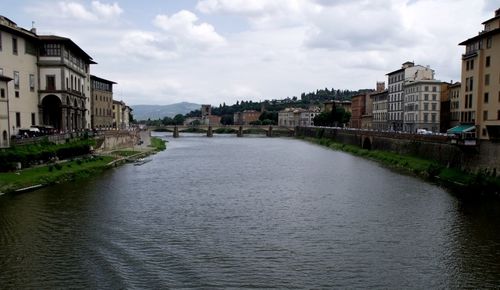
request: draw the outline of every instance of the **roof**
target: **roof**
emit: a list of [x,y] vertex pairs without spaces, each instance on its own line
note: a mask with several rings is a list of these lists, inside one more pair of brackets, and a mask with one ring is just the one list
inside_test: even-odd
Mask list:
[[489,30],[491,31],[482,32],[477,35],[474,37],[468,39],[458,44],[461,45],[466,45],[472,42],[474,42],[480,39],[482,39],[486,37],[492,36],[500,33],[500,28],[495,28],[497,29]]
[[117,83],[112,81],[101,78],[94,75],[90,75],[91,79],[106,83],[113,84],[117,84]]
[[63,43],[69,46],[72,50],[76,51],[79,55],[84,57],[90,65],[91,64],[97,64],[97,63],[93,61],[92,57],[89,55],[75,43],[70,39],[68,38],[58,36],[50,35],[40,35],[39,38],[42,42],[50,42]]
[[476,129],[475,125],[471,124],[463,124],[454,127],[448,130],[447,129],[447,134],[458,134],[475,130]]
[[391,75],[397,73],[398,73],[405,70],[405,68],[401,68],[399,69],[394,71],[386,74],[387,75]]

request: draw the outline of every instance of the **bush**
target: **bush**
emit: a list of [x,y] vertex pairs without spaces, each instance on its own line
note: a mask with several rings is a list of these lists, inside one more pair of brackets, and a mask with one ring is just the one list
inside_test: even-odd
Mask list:
[[57,163],[54,165],[55,169],[59,170],[63,169],[62,168],[61,164]]

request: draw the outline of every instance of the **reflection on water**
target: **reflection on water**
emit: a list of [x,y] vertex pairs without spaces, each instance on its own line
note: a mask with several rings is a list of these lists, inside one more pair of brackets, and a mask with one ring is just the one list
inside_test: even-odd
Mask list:
[[0,196],[0,288],[118,288],[212,287],[389,288],[409,287],[416,288],[498,287],[500,279],[498,256],[500,249],[500,205],[496,202],[473,202],[460,200],[440,188],[411,177],[398,175],[369,161],[292,139],[221,136],[210,138],[184,134],[180,139],[171,139],[167,150],[152,157],[153,161],[140,166],[127,165],[108,171],[94,179],[60,185],[21,195]]

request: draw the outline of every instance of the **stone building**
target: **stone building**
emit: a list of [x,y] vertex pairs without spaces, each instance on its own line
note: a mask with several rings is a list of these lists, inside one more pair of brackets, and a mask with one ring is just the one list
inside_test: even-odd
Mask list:
[[117,84],[115,82],[101,78],[91,75],[91,111],[91,128],[96,129],[109,129],[113,127],[113,84]]
[[246,110],[242,112],[238,112],[234,113],[234,124],[237,125],[249,125],[251,122],[259,120],[259,118],[261,114],[259,111],[253,110]]
[[461,86],[459,98],[460,124],[469,124],[476,127],[479,138],[483,140],[500,140],[500,28],[500,9],[495,11],[494,17],[482,23],[485,26],[479,34],[460,43],[460,45],[465,46],[465,52],[462,56]]
[[420,80],[413,82],[405,83],[404,100],[404,126],[403,130],[412,133],[416,133],[419,128],[438,133],[440,130],[440,116],[441,94],[441,86],[442,82],[437,80]]

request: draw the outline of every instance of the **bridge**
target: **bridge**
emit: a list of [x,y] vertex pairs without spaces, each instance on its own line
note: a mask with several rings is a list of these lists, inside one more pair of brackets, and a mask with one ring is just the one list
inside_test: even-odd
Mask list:
[[178,138],[181,132],[206,132],[207,137],[213,137],[214,132],[221,131],[221,133],[230,133],[235,132],[237,137],[242,137],[245,132],[262,132],[266,134],[266,136],[271,137],[273,136],[273,132],[279,132],[280,134],[284,132],[289,136],[294,134],[295,128],[277,126],[269,125],[194,125],[169,125],[165,126],[159,126],[150,129],[154,131],[157,130],[163,130],[173,132],[173,137]]

